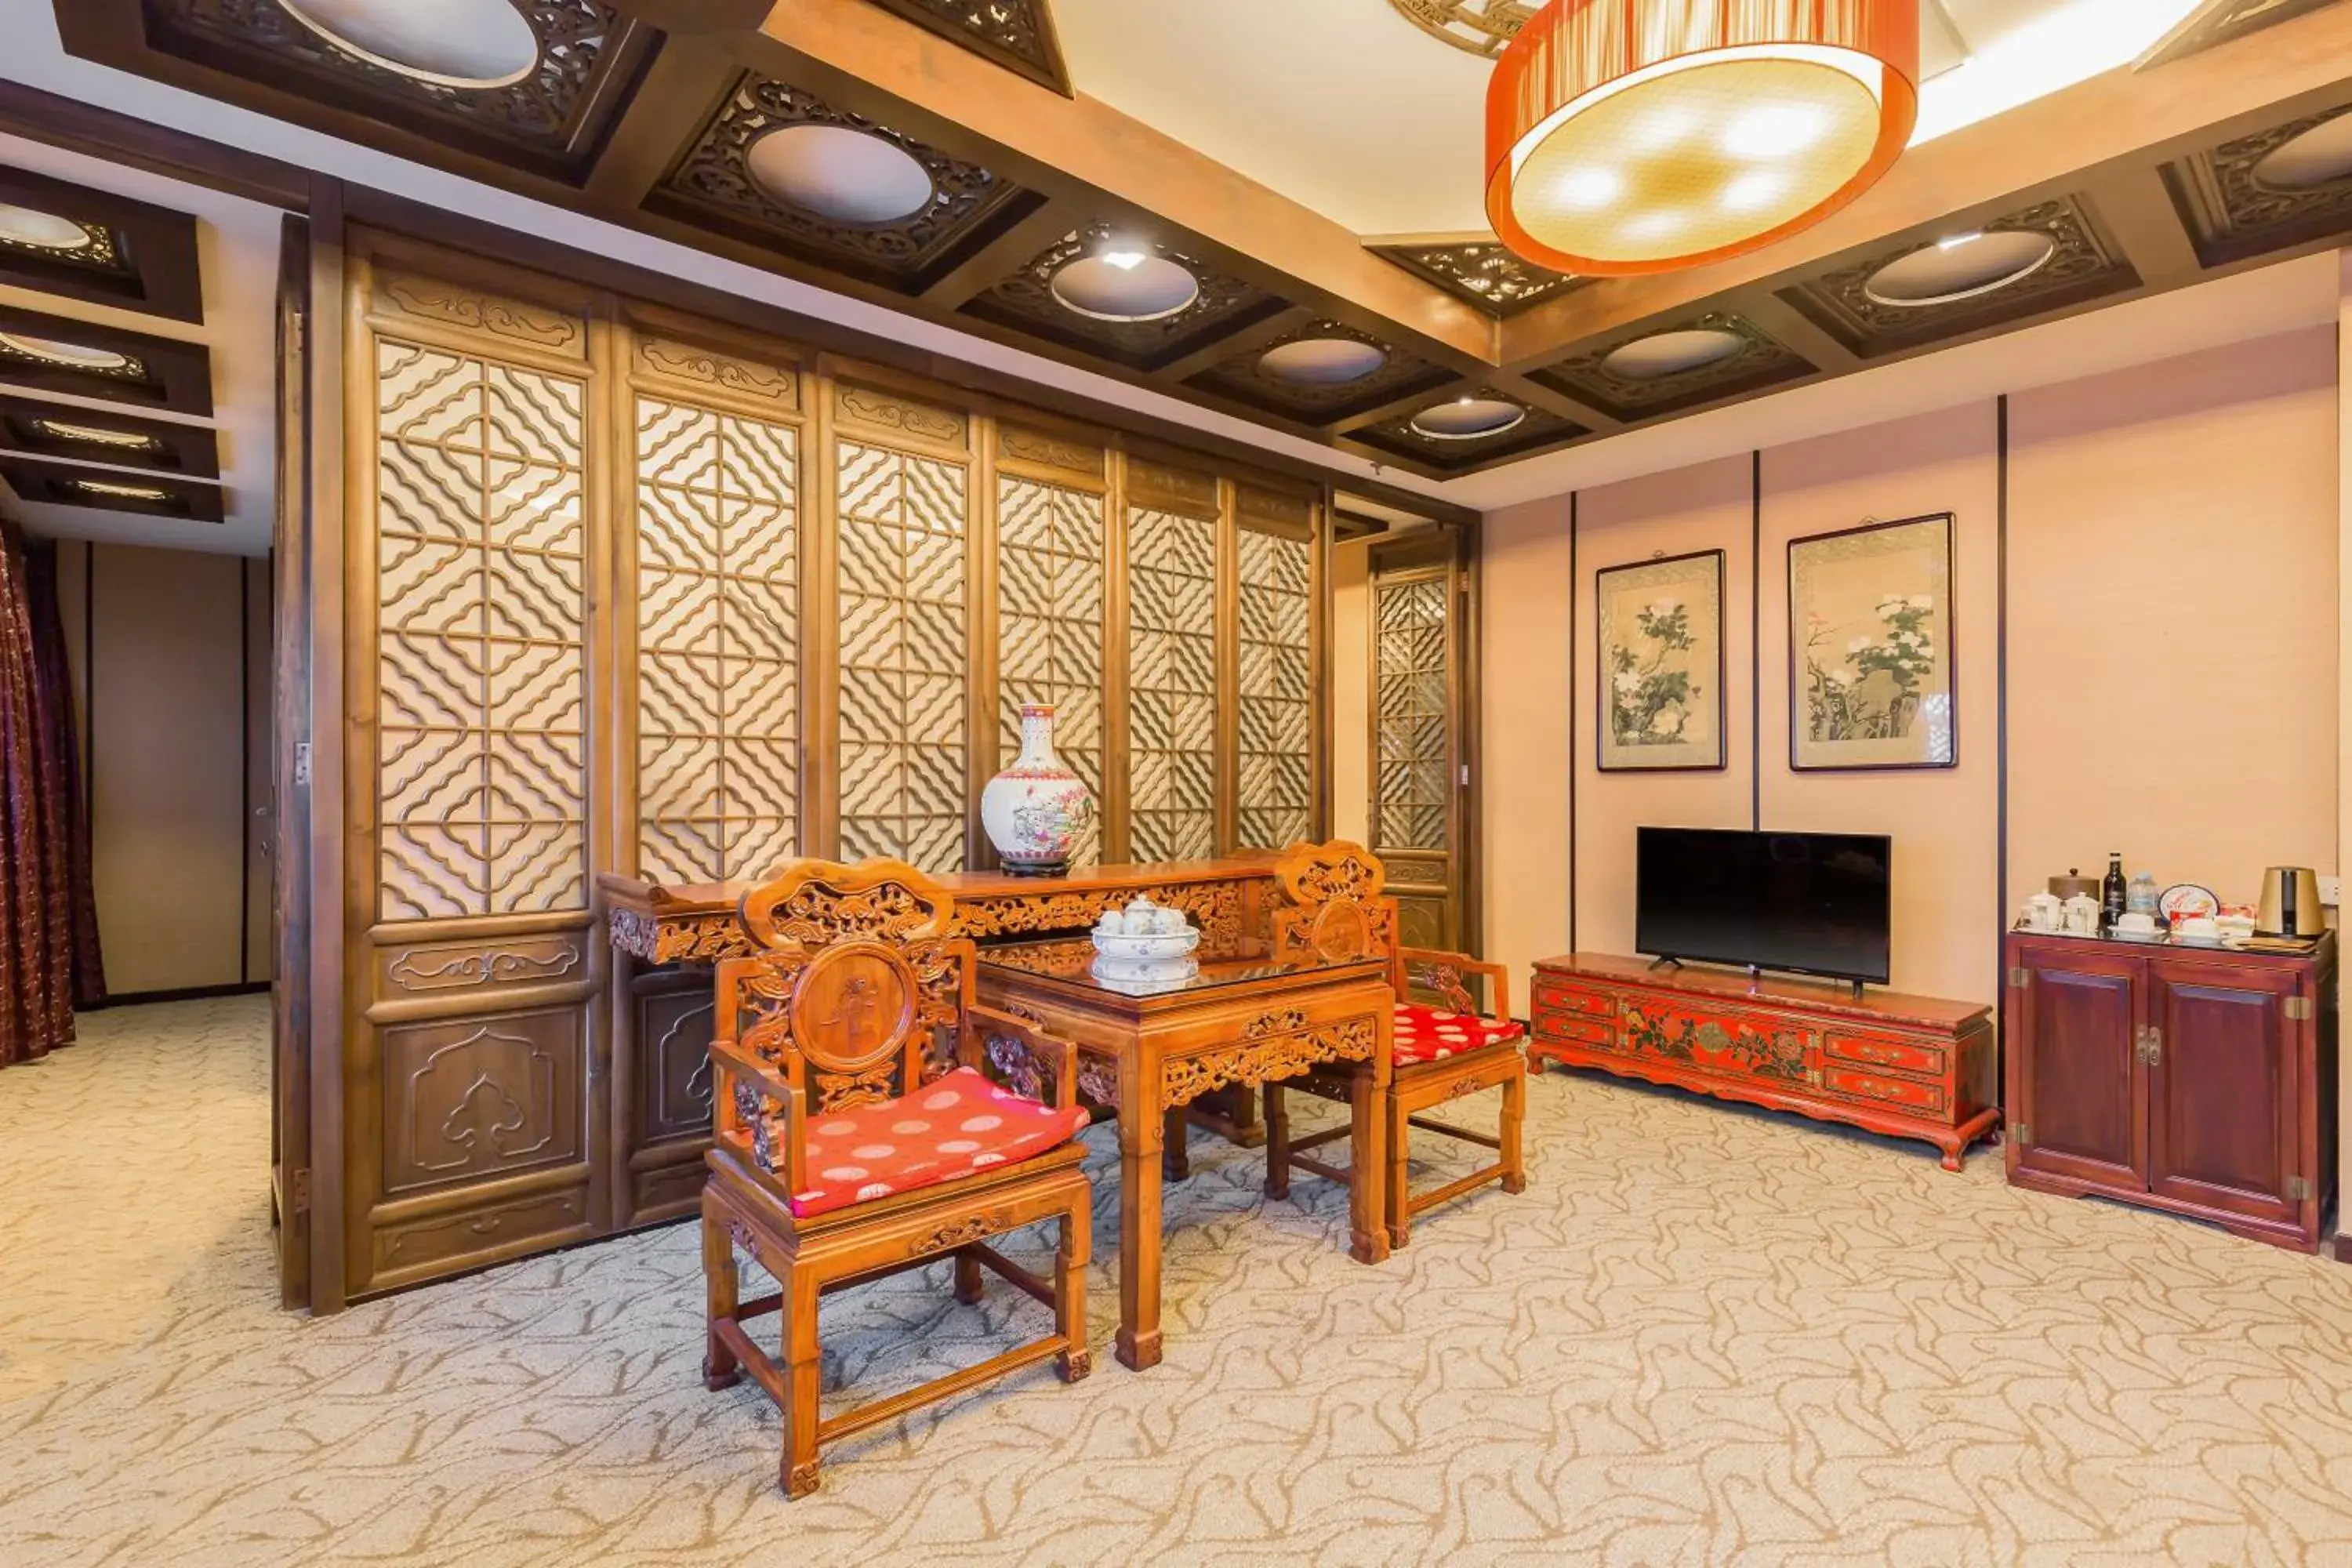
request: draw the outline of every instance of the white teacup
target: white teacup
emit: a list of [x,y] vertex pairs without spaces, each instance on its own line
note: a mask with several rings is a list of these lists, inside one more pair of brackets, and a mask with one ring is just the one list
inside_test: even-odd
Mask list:
[[2157,930],[2153,916],[2142,911],[2130,911],[2118,916],[2116,927],[2119,931],[2134,935],[2153,935]]

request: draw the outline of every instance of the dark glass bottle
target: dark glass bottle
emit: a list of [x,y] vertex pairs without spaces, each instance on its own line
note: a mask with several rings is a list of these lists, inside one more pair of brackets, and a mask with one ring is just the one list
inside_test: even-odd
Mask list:
[[2120,852],[2111,852],[2111,862],[2103,882],[2103,910],[2105,925],[2111,931],[2116,927],[2122,915],[2126,912],[2127,900],[2127,883],[2123,870]]

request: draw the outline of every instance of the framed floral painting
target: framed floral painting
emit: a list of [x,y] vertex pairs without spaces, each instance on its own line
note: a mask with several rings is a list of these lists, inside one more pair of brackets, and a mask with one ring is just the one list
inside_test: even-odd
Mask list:
[[1725,765],[1723,608],[1725,553],[1716,550],[1600,570],[1596,574],[1599,676],[1597,766],[1606,772],[1722,769]]
[[1948,513],[1861,527],[1790,542],[1791,768],[1800,771],[1953,767],[1957,764],[1957,706],[1953,595],[1954,518]]

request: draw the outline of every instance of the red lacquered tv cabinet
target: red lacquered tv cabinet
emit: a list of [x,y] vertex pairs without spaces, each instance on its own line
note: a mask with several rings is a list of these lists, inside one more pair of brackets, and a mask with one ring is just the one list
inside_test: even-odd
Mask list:
[[1534,966],[1531,1053],[1535,1057],[1860,1127],[1873,1132],[1923,1140],[1938,1147],[1946,1170],[1959,1171],[1964,1149],[1999,1125],[1991,1010],[1981,1005],[1879,991],[1855,997],[1846,986],[1793,980],[1753,979],[1742,972],[1655,967],[1638,958],[1579,953],[1540,961]]

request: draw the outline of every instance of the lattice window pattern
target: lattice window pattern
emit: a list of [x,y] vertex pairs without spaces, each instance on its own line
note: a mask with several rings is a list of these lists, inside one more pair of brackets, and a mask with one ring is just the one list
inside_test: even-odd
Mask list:
[[839,837],[842,859],[893,856],[934,874],[963,869],[968,794],[965,709],[967,601],[965,584],[967,474],[961,465],[843,439],[837,444],[839,644]]
[[382,918],[399,921],[576,910],[588,907],[583,491],[586,386],[577,380],[383,338],[378,342],[378,793]]
[[636,401],[639,874],[651,880],[682,882],[762,878],[799,852],[797,433],[793,428],[646,396]]
[[[1007,762],[1020,750],[1020,707],[1024,703],[1048,703],[1055,709],[1055,749],[1062,760],[1101,800],[1103,746],[1105,531],[1103,500],[1084,491],[1007,475],[999,479],[998,534],[999,616],[998,650],[1001,744]],[[1100,861],[1099,817],[1072,852],[1073,866],[1092,866]]]
[[1239,837],[1243,847],[1279,848],[1310,835],[1312,805],[1309,545],[1302,541],[1246,530],[1240,534],[1237,613],[1240,663],[1238,686]]
[[1432,578],[1375,585],[1377,723],[1374,830],[1379,849],[1445,851],[1449,847],[1447,829],[1449,604],[1446,580]]
[[1137,862],[1205,858],[1215,852],[1216,524],[1175,512],[1139,509],[1129,515],[1129,665],[1130,858]]

